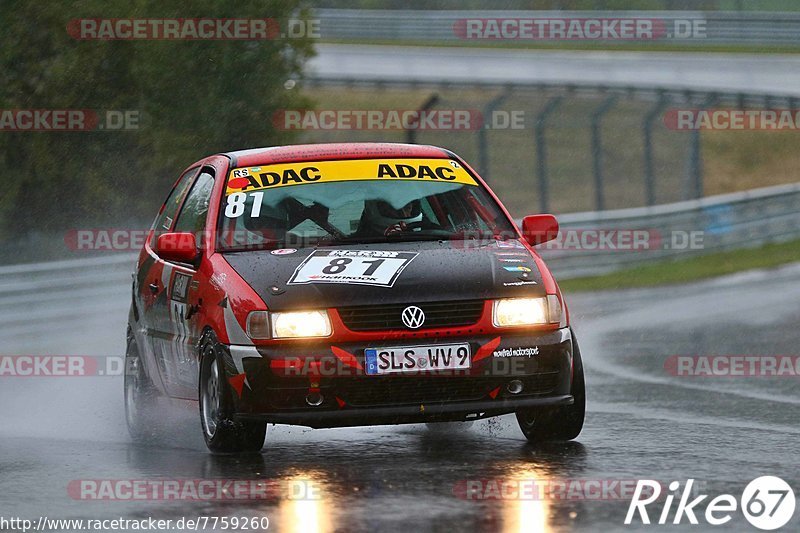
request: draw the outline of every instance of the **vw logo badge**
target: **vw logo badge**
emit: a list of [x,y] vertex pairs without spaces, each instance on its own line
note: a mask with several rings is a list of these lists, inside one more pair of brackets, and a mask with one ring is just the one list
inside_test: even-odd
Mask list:
[[425,314],[421,308],[414,306],[408,306],[402,311],[401,320],[405,326],[411,329],[416,329],[422,326],[425,320]]

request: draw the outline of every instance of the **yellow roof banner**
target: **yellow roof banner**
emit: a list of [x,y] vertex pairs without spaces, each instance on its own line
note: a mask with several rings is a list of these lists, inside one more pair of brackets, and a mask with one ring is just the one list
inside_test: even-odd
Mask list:
[[374,159],[345,160],[276,164],[232,169],[229,173],[226,190],[226,196],[235,193],[270,189],[280,187],[319,183],[372,180],[379,181],[425,181],[462,184],[476,186],[476,182],[463,166],[456,161],[447,159],[432,159],[403,158],[390,160]]

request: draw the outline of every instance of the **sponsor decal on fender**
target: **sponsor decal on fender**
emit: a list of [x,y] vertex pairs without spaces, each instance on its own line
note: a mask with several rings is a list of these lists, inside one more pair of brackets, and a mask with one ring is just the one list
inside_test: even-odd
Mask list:
[[528,347],[506,348],[498,349],[493,352],[493,357],[529,357],[539,355],[540,351],[538,346],[533,347]]
[[508,240],[502,240],[496,241],[495,245],[499,249],[524,249],[524,247],[518,240],[514,239],[510,239]]
[[506,271],[513,272],[521,272],[528,273],[532,271],[531,268],[524,266],[503,266],[503,267]]

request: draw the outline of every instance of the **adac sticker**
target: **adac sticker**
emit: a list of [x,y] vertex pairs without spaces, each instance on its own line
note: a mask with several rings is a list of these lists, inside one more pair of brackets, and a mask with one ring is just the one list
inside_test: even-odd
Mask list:
[[288,255],[293,254],[297,252],[297,249],[291,248],[287,248],[283,249],[279,249],[273,250],[270,253],[273,255],[281,256],[282,255]]
[[388,159],[346,160],[277,164],[260,167],[239,168],[231,170],[228,177],[226,195],[235,193],[270,189],[279,187],[318,183],[371,180],[376,181],[420,181],[446,183],[456,183],[477,186],[476,182],[466,170],[456,162],[448,159],[423,159],[404,158],[400,159]]
[[365,285],[392,287],[402,272],[419,253],[416,252],[381,251],[371,250],[315,250],[299,265],[288,282],[289,285],[324,283],[331,283]]

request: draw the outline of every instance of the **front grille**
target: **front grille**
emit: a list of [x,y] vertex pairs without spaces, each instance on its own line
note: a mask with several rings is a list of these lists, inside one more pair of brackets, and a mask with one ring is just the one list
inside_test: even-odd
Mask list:
[[484,306],[484,300],[471,300],[467,301],[438,302],[415,304],[395,304],[343,307],[337,309],[346,327],[353,331],[365,331],[403,329],[408,329],[402,322],[401,317],[403,310],[410,305],[414,305],[422,309],[425,315],[425,321],[421,329],[443,327],[453,327],[474,325],[480,319]]
[[[489,392],[501,386],[500,396],[505,397],[512,396],[503,389],[510,378],[486,377],[413,377],[389,376],[387,377],[358,378],[338,380],[334,386],[335,394],[353,406],[377,406],[452,402],[488,399]],[[518,396],[546,394],[558,387],[559,371],[530,375],[519,378],[524,384],[523,392]]]

